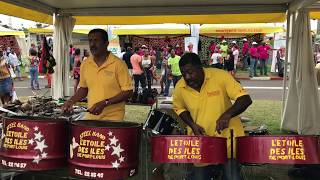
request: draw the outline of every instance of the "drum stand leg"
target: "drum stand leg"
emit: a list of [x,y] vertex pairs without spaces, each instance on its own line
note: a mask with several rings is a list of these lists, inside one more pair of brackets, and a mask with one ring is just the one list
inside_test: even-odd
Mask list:
[[145,176],[145,180],[148,180],[149,176],[148,165],[148,142],[147,140],[148,136],[148,132],[144,133],[143,132],[143,136],[145,137],[143,137],[145,145],[144,148],[145,146],[145,172],[146,170]]

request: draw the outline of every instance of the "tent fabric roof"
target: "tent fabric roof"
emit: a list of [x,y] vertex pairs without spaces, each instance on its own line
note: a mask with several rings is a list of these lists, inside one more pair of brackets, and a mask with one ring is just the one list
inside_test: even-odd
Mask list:
[[[237,34],[258,33],[266,33],[283,32],[285,28],[281,27],[276,27],[272,24],[262,23],[257,23],[253,24],[205,24],[201,25],[200,30],[200,34]],[[115,27],[113,30],[113,34],[120,35],[145,35],[174,34],[190,34],[190,29],[187,25],[179,24],[164,24],[158,25],[127,25]]]
[[311,12],[310,15],[310,19],[320,19],[320,12]]
[[[283,27],[276,27],[272,24],[264,23],[256,23],[252,24],[205,24],[201,25],[200,30],[200,34],[237,34],[258,33],[267,33],[282,32],[284,31]],[[151,35],[174,34],[190,34],[190,26],[183,24],[153,24],[149,25],[125,25],[115,26],[112,32],[117,35]],[[53,27],[48,27],[46,28],[30,28],[27,30],[31,33],[53,33]],[[87,34],[92,28],[92,26],[85,29],[78,29],[76,26],[73,31],[74,33]]]
[[[51,34],[53,33],[53,29],[39,28],[30,28],[27,30],[31,33],[41,33],[45,34],[47,33]],[[90,30],[91,29],[75,29],[74,28],[73,33],[85,34],[88,34]]]
[[111,8],[120,7],[139,7],[143,6],[147,7],[158,6],[195,6],[200,5],[204,6],[209,5],[217,5],[215,6],[222,5],[279,5],[288,3],[293,0],[270,0],[266,1],[248,0],[241,0],[243,1],[235,0],[196,0],[198,1],[190,0],[178,0],[174,1],[170,0],[150,0],[152,1],[138,0],[133,1],[131,0],[108,0],[108,2],[101,0],[89,0],[91,1],[83,0],[70,0],[66,1],[62,0],[37,0],[40,2],[49,6],[61,9],[77,9],[84,8],[107,7],[113,7]]
[[[96,28],[106,29],[109,27],[106,25],[94,25],[96,26],[88,25],[75,25],[73,29],[73,33],[88,34],[91,29]],[[28,28],[28,31],[31,33],[51,33],[52,35],[54,27],[55,26],[51,25],[50,26],[43,28]]]
[[127,25],[115,26],[113,30],[112,31],[113,34],[118,35],[152,35],[171,34],[190,34],[190,29],[188,25],[182,24],[151,24],[149,25]]
[[[12,4],[1,1],[0,2],[0,13],[25,19],[34,21],[48,24],[52,24],[53,20],[53,19],[52,15],[45,14],[38,11],[22,7],[17,6]],[[17,13],[18,12],[20,13]]]
[[0,26],[0,36],[12,35],[17,36],[23,36],[25,35],[23,31],[17,31],[5,28]]
[[288,3],[294,0],[270,0],[266,1],[248,0],[244,0],[240,1],[236,0],[196,0],[178,0],[174,1],[170,0],[154,0],[150,1],[140,0],[110,0],[106,1],[100,0],[70,0],[66,1],[58,0],[39,0],[35,1],[31,0],[7,0],[0,2],[0,13],[44,23],[51,24],[53,19],[52,15],[55,13],[62,15],[72,15],[76,20],[76,24],[83,24],[87,25],[94,24],[108,24],[112,25],[121,24],[146,24],[175,23],[206,24],[213,23],[232,23],[283,22],[285,18],[285,13],[288,8]]
[[[205,24],[252,23],[281,22],[285,21],[285,14],[288,9],[294,6],[298,6],[305,1],[295,0],[270,0],[266,1],[250,0],[196,0],[198,1],[190,0],[152,0],[148,1],[142,0],[110,0],[106,1],[100,0],[70,0],[66,1],[62,0],[4,0],[0,2],[0,13],[48,24],[52,24],[54,13],[61,15],[72,15],[76,20],[76,24],[91,25],[110,24],[108,25],[127,24],[149,24],[172,23]],[[309,9],[312,11],[319,11],[320,7],[320,3],[315,0],[310,0],[311,3],[315,2]],[[316,19],[320,19],[320,12],[311,13],[311,18]]]
[[205,24],[200,27],[200,33],[203,34],[217,34],[221,33],[232,34],[238,34],[257,33],[264,33],[269,34],[267,33],[283,32],[285,28],[281,27],[275,27],[274,25],[265,23],[252,23],[250,24]]
[[239,23],[256,23],[279,22],[283,22],[285,19],[285,13],[273,13],[265,14],[259,13],[261,14],[223,14],[191,15],[169,15],[147,16],[75,16],[76,20],[76,24],[87,24],[85,25],[94,24],[99,24],[120,25],[148,24],[174,23],[187,24],[206,24]]

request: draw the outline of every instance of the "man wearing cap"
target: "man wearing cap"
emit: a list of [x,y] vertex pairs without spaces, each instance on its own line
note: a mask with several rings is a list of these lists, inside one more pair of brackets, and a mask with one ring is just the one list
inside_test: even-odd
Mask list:
[[175,50],[175,54],[179,56],[182,56],[183,55],[183,51],[182,46],[181,48],[179,44],[177,44]]
[[228,46],[227,41],[226,40],[222,40],[222,44],[220,46],[221,55],[223,60],[223,64],[224,64],[224,60],[227,58]]
[[259,47],[258,45],[258,50],[260,63],[261,65],[260,69],[260,73],[261,77],[263,75],[267,76],[267,64],[269,57],[269,53],[271,49],[271,47],[264,42],[263,41]]
[[88,100],[88,113],[86,115],[86,119],[91,120],[115,120],[119,121],[123,120],[125,112],[125,102],[132,96],[133,92],[131,78],[129,74],[127,66],[124,61],[120,59],[107,50],[108,44],[108,33],[102,29],[92,29],[88,35],[89,45],[92,56],[88,57],[88,59],[81,64],[80,71],[80,87],[75,94],[69,100],[65,102],[62,108],[64,112],[69,112],[73,110],[73,105],[77,102],[86,97]]
[[257,62],[259,57],[258,49],[257,46],[258,48],[258,43],[254,42],[253,41],[252,46],[249,51],[250,57],[250,72],[249,77],[257,76],[256,69]]
[[188,45],[187,48],[188,46],[188,51],[189,53],[193,53],[193,46],[194,46],[190,41]]
[[249,44],[246,38],[243,39],[242,55],[243,59],[242,58],[243,62],[243,68],[242,68],[243,70],[247,69],[249,64],[250,64],[249,49]]
[[147,47],[146,45],[142,45],[140,49],[139,50],[138,55],[143,56],[144,54],[144,50],[148,48]]

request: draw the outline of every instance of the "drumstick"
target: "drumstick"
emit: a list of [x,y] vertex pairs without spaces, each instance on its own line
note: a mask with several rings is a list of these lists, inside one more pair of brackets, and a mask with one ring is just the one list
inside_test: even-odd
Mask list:
[[230,138],[231,143],[230,141],[231,147],[231,160],[232,160],[234,156],[233,153],[233,142],[234,144],[233,140],[234,134],[233,129],[230,129],[230,136],[231,140]]
[[230,138],[231,143],[230,141],[231,147],[231,157],[230,161],[231,165],[230,163],[231,169],[230,167],[231,171],[231,177],[234,177],[234,173],[233,164],[232,166],[234,159],[233,161],[234,156],[233,151],[233,142],[234,144],[233,140],[234,134],[233,129],[230,129],[230,136],[231,140]]

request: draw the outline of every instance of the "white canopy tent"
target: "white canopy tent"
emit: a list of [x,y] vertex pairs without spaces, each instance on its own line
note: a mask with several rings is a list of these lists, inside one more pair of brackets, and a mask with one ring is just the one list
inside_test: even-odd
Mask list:
[[[289,87],[287,96],[284,89],[284,98],[286,98],[283,111],[282,118],[281,128],[286,130],[295,131],[301,134],[310,134],[308,135],[320,134],[320,116],[319,112],[320,108],[320,104],[315,71],[315,65],[313,61],[313,53],[309,13],[310,8],[317,6],[316,1],[310,1],[305,1],[297,2],[289,7],[289,10],[287,16],[288,25],[287,34],[287,56],[286,60],[291,62],[289,78]],[[284,83],[286,89],[285,79]]]
[[[70,0],[66,1],[60,0],[4,0],[0,5],[0,13],[51,24],[53,18],[58,19],[62,17],[66,23],[55,23],[55,37],[64,37],[63,43],[56,39],[54,47],[60,50],[55,52],[55,56],[58,61],[69,61],[64,55],[66,46],[73,22],[72,18],[67,17],[72,16],[75,20],[75,24],[141,24],[176,23],[197,24],[230,23],[252,23],[283,22],[285,17],[285,13],[287,13],[289,30],[287,36],[288,53],[292,65],[289,77],[290,81],[289,87],[294,89],[288,91],[288,97],[284,91],[283,101],[287,104],[284,110],[282,128],[297,131],[300,133],[315,133],[320,131],[320,127],[315,124],[319,124],[320,118],[317,119],[317,112],[319,112],[319,99],[314,85],[314,72],[309,71],[312,64],[308,58],[302,62],[306,57],[310,57],[311,52],[306,45],[311,42],[308,36],[310,27],[303,25],[308,31],[304,32],[299,29],[301,24],[308,16],[308,8],[317,8],[316,0],[270,0],[266,1],[252,0],[217,0],[213,1],[209,0],[178,0],[174,1],[168,0],[154,0],[150,1],[138,0],[134,1],[128,0],[110,0],[106,1],[100,0]],[[60,93],[67,90],[64,88],[54,88],[53,94],[55,99],[63,95],[68,95],[68,91]],[[308,108],[304,107],[306,101],[304,93],[308,93],[309,97],[314,98],[308,103],[312,108]],[[57,78],[55,86],[59,86],[66,83],[62,78]],[[294,110],[297,116],[288,116]],[[300,35],[302,42],[294,38]],[[305,83],[305,78],[313,82]],[[309,119],[311,123],[301,123]],[[57,66],[60,68],[69,68],[66,66]],[[293,101],[297,106],[290,106]],[[303,126],[314,127],[312,130]],[[66,69],[59,72],[67,73]],[[286,80],[284,80],[284,87],[286,87]]]
[[10,29],[0,26],[0,36],[4,36],[11,35],[15,36],[24,37],[25,35],[23,31],[18,31]]
[[[72,37],[72,31],[74,27],[75,23],[75,19],[69,16],[56,16],[55,18],[54,25],[55,27],[54,31],[54,35],[53,37],[55,41],[54,40],[53,54],[56,59],[60,60],[61,61],[57,61],[56,69],[56,73],[54,73],[53,84],[53,95],[55,98],[69,96],[69,85],[70,87],[69,80],[69,59],[69,47]],[[68,61],[63,61],[63,60],[67,60]],[[60,82],[65,82],[63,83]]]

